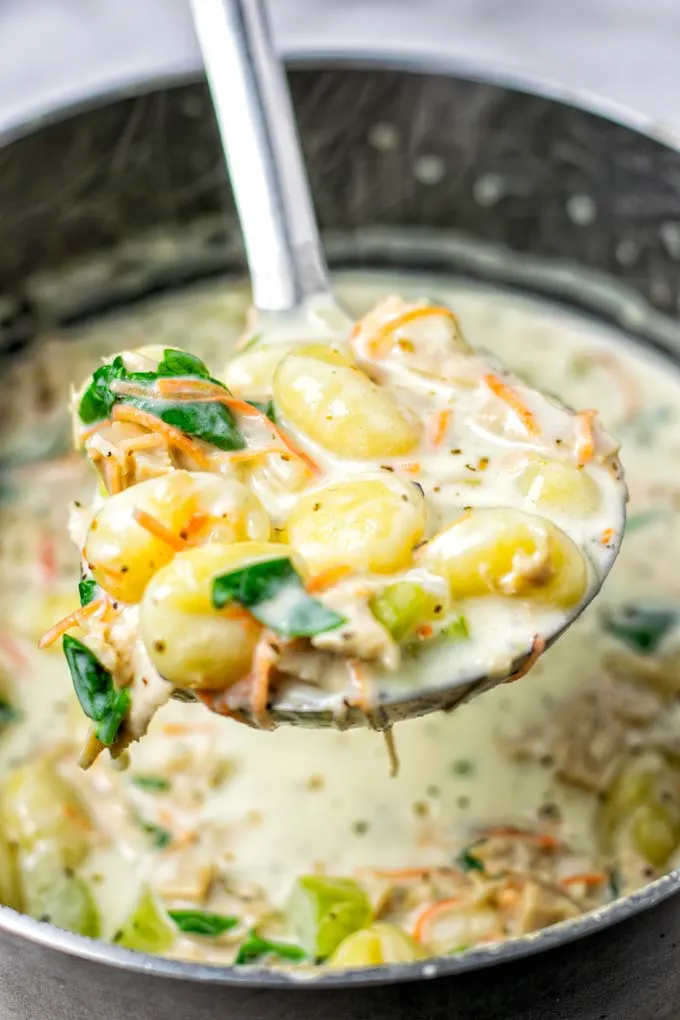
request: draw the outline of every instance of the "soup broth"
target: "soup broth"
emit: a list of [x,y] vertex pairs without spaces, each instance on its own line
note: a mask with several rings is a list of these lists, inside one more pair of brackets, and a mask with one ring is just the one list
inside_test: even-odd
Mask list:
[[[122,772],[100,758],[87,774],[75,765],[84,727],[62,655],[34,647],[40,632],[74,606],[79,557],[66,538],[67,502],[91,497],[92,475],[79,455],[56,455],[66,428],[61,414],[69,384],[81,380],[98,357],[147,344],[183,347],[218,366],[242,329],[248,302],[246,292],[211,286],[156,301],[80,329],[67,340],[47,336],[36,360],[10,371],[4,445],[16,464],[7,472],[0,514],[3,522],[0,720],[0,775],[7,777],[26,759],[43,754],[81,794],[89,849],[76,866],[99,911],[101,937],[131,944],[125,927],[145,888],[169,910],[202,910],[239,920],[222,933],[203,936],[185,925],[158,948],[167,955],[212,962],[233,962],[250,928],[295,943],[284,905],[298,875],[353,878],[368,892],[376,920],[396,923],[438,952],[460,951],[480,942],[522,934],[528,928],[514,927],[475,900],[476,920],[453,921],[430,938],[415,929],[429,900],[444,900],[446,890],[421,895],[409,884],[442,869],[491,873],[478,840],[530,833],[565,848],[564,860],[550,880],[566,881],[570,909],[546,915],[549,924],[608,901],[671,867],[680,833],[680,818],[663,816],[667,842],[644,854],[639,840],[618,840],[628,823],[603,817],[603,798],[616,799],[616,778],[632,747],[661,757],[676,798],[674,715],[680,668],[673,665],[680,552],[675,548],[680,490],[672,481],[680,447],[676,418],[680,378],[674,366],[655,360],[618,334],[551,306],[453,280],[361,275],[337,277],[337,294],[360,316],[384,294],[420,295],[424,290],[454,308],[472,345],[489,349],[527,382],[575,407],[597,407],[605,426],[620,441],[630,494],[629,519],[623,548],[600,597],[520,683],[500,687],[450,715],[435,715],[395,727],[401,771],[392,779],[381,735],[368,731],[304,731],[284,727],[272,733],[258,732],[210,715],[201,706],[170,704],[160,710],[142,744],[132,747],[130,768]],[[30,448],[46,450],[45,427],[53,438],[55,456],[29,461]],[[624,693],[632,705],[627,712],[610,708]],[[41,409],[35,389],[47,388],[50,407]],[[600,748],[587,721],[601,723]],[[569,733],[560,729],[560,719],[576,719]]]

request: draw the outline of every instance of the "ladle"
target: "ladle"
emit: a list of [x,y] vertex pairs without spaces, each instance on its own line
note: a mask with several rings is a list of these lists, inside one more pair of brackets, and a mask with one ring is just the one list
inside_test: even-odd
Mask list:
[[[273,46],[262,0],[190,0],[244,240],[251,280],[254,307],[258,317],[257,331],[265,343],[326,336],[330,339],[346,336],[352,321],[333,299],[284,70]],[[396,677],[368,715],[368,723],[383,730],[395,722],[439,709],[448,710],[522,671],[535,646],[516,658],[507,674],[459,677],[444,686],[409,688]],[[367,712],[351,706],[339,715],[296,693],[282,694],[269,705],[271,722],[313,726],[366,726]],[[587,600],[553,632],[540,635],[546,647],[556,640],[598,592],[604,577],[592,587]],[[612,549],[609,570],[619,548]]]

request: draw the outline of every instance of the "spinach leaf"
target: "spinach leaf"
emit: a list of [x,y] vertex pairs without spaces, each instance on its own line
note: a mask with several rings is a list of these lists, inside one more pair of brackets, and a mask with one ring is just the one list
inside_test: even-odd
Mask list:
[[464,872],[476,871],[481,873],[485,873],[485,868],[482,862],[472,852],[477,844],[476,843],[463,849],[457,859],[457,863]]
[[111,385],[115,380],[128,378],[128,374],[121,357],[117,356],[112,363],[105,364],[94,372],[89,386],[82,396],[78,409],[79,417],[84,424],[89,425],[109,417],[117,398],[111,389]]
[[[183,376],[208,380],[227,392],[222,383],[211,378],[208,369],[200,359],[189,353],[167,348],[156,372],[128,372],[121,356],[96,370],[79,406],[79,417],[84,424],[91,424],[109,417],[116,402],[136,407],[197,438],[202,439],[224,450],[243,449],[244,441],[231,410],[219,402],[160,399],[150,389],[160,377]],[[111,386],[117,381],[129,382],[150,390],[147,397],[116,393]]]
[[244,449],[245,441],[234,416],[230,409],[224,405],[215,401],[165,400],[125,396],[120,401],[154,416],[189,435],[207,442],[225,451]]
[[251,405],[256,408],[275,424],[278,424],[273,399],[270,398],[268,401],[264,402],[257,401],[252,399],[247,402]]
[[156,371],[158,376],[191,376],[209,379],[210,375],[208,368],[198,357],[188,352],[169,348],[165,348],[162,360],[159,363]]
[[607,608],[602,611],[601,618],[604,631],[619,639],[630,648],[642,655],[650,655],[655,653],[668,633],[677,625],[680,619],[679,607],[667,604],[645,604],[628,603],[617,607]]
[[254,563],[239,570],[218,577],[213,580],[212,601],[215,608],[221,609],[233,600],[249,610],[256,619],[272,630],[287,637],[300,636],[311,636],[338,628],[345,622],[344,618],[325,606],[306,592],[301,579],[288,557]]
[[85,606],[92,602],[97,596],[98,598],[99,587],[94,579],[89,579],[85,578],[80,580],[78,588],[81,606]]
[[196,934],[209,937],[216,937],[237,926],[240,921],[237,917],[199,910],[169,910],[169,916],[181,931],[188,934]]
[[141,818],[137,818],[137,822],[142,830],[151,837],[154,848],[160,850],[164,849],[172,843],[173,837],[172,833],[168,830],[154,823],[149,822]]
[[145,790],[163,792],[168,791],[171,787],[170,781],[162,777],[149,775],[138,775],[132,777],[132,782],[141,789]]
[[19,714],[16,709],[12,706],[10,702],[0,696],[0,733],[9,725],[15,722],[19,719]]
[[96,736],[101,743],[109,745],[114,743],[129,707],[130,693],[127,689],[117,689],[110,674],[88,648],[78,640],[67,634],[63,639],[63,647],[77,696],[85,715],[97,723]]
[[255,931],[251,930],[242,944],[234,961],[235,966],[251,963],[265,956],[274,955],[287,960],[299,962],[307,958],[304,950],[294,944],[269,940],[260,937]]

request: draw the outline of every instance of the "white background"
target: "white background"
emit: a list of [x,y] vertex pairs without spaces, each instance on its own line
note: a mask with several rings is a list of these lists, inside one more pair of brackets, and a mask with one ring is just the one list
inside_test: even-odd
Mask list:
[[[492,61],[602,95],[642,111],[667,124],[680,123],[680,0],[270,0],[277,41],[282,48],[360,46],[365,49],[403,48],[457,54],[472,60]],[[83,92],[104,89],[152,74],[194,69],[199,61],[186,0],[0,0],[0,128],[52,105],[82,97]]]

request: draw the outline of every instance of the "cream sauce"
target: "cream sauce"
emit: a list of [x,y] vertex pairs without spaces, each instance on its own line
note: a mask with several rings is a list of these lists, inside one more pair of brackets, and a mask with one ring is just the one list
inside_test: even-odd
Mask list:
[[[496,738],[549,710],[561,696],[596,680],[602,637],[597,623],[601,605],[631,597],[680,598],[677,493],[670,481],[680,454],[673,421],[680,394],[680,377],[673,367],[655,361],[618,335],[552,307],[446,280],[370,277],[338,279],[338,294],[360,314],[386,292],[436,292],[459,313],[470,342],[490,349],[532,384],[576,407],[597,406],[607,427],[622,440],[633,527],[601,596],[520,684],[497,689],[449,716],[432,716],[395,728],[402,768],[397,779],[390,779],[382,737],[369,731],[315,732],[286,729],[262,734],[211,716],[198,706],[170,704],[160,711],[143,743],[134,749],[132,771],[118,774],[101,759],[87,775],[74,775],[110,837],[91,857],[88,868],[109,936],[116,930],[144,880],[162,893],[172,888],[171,871],[179,850],[154,851],[147,834],[130,820],[129,808],[146,822],[171,830],[180,844],[184,832],[199,830],[210,843],[208,855],[229,887],[258,886],[274,904],[281,904],[296,874],[317,870],[347,875],[360,868],[449,863],[478,825],[501,822],[532,826],[545,802],[559,806],[566,837],[587,850],[593,846],[594,797],[556,782],[548,767],[508,762]],[[77,478],[86,498],[91,484],[79,459],[70,458],[54,469],[24,469],[25,488],[2,507],[4,546],[3,628],[14,635],[0,650],[11,677],[12,698],[25,717],[0,739],[0,772],[49,741],[65,741],[72,752],[84,729],[61,655],[37,652],[31,640],[47,612],[34,574],[39,541],[27,555],[26,548],[47,524],[57,540],[63,526],[61,507]],[[67,374],[76,379],[93,357],[146,342],[189,347],[211,363],[223,353],[228,319],[238,334],[246,299],[207,288],[107,320],[83,332],[80,343],[58,353],[78,352]],[[140,774],[166,775],[173,785],[168,796],[139,790],[132,780]],[[60,548],[64,578],[55,588],[62,591],[77,578],[77,557]],[[185,942],[177,948],[177,955],[221,959],[220,950]]]

